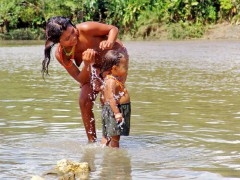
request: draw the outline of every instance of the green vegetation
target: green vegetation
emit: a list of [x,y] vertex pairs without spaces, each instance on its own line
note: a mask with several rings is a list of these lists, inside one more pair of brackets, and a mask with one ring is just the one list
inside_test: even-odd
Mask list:
[[44,39],[44,29],[46,20],[53,16],[65,16],[71,18],[74,23],[77,23],[85,21],[99,21],[115,25],[120,29],[121,35],[125,35],[127,37],[141,39],[158,38],[165,36],[169,39],[179,39],[198,38],[203,35],[208,25],[226,21],[233,23],[238,23],[240,19],[240,0],[67,0],[63,1],[53,0],[0,0],[0,39]]

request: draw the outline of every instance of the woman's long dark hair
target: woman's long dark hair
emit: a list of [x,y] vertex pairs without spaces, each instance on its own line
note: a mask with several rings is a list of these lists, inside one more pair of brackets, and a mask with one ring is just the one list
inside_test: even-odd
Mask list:
[[103,59],[102,63],[103,62],[102,66],[100,70],[100,77],[103,78],[103,73],[106,71],[110,70],[114,65],[118,65],[120,63],[120,59],[125,56],[121,53],[120,53],[116,50],[109,50],[105,55],[103,58]]
[[42,73],[43,79],[45,74],[48,75],[48,68],[51,58],[51,51],[53,46],[57,43],[59,43],[61,35],[62,35],[63,31],[65,31],[69,25],[72,25],[74,27],[76,26],[72,24],[72,23],[70,19],[65,17],[59,16],[49,18],[46,24],[46,38],[44,54],[44,59],[42,62]]

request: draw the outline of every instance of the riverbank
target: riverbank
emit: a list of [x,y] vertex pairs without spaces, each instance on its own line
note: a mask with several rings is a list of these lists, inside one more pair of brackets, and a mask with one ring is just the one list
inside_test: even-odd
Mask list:
[[234,25],[224,22],[226,23],[218,24],[214,25],[210,27],[209,28],[206,32],[203,37],[203,39],[212,39],[210,40],[219,39],[224,39],[235,40],[240,39],[240,25]]
[[[229,40],[236,40],[240,39],[240,25],[233,24],[226,22],[224,22],[224,23],[212,25],[208,25],[205,29],[206,30],[202,30],[202,28],[194,27],[192,27],[192,29],[183,30],[185,29],[180,27],[171,27],[163,26],[159,24],[153,24],[149,26],[142,26],[134,36],[136,36],[134,38],[129,34],[125,34],[119,37],[124,41],[129,40],[148,40],[146,41],[152,40],[156,41],[157,40],[184,40],[195,39],[224,40],[228,39]],[[27,40],[2,40],[0,39],[0,45],[4,45],[5,43],[3,42],[13,42],[14,44],[18,41],[21,46],[23,42]],[[26,41],[32,41],[38,43],[39,40],[28,40]],[[191,34],[189,38],[189,30]],[[44,41],[44,37],[43,39],[41,38],[42,40],[40,41]]]
[[[197,28],[193,28],[190,30],[192,35],[194,34],[193,38],[189,37],[189,33],[189,29],[185,30],[180,28],[173,29],[169,27],[158,25],[152,25],[147,27],[143,27],[139,29],[135,39],[134,40],[144,40],[150,41],[155,40],[153,41],[160,40],[185,40],[194,39],[225,40],[235,40],[240,39],[240,25],[233,24],[226,22],[212,25],[208,25],[205,30],[201,30]],[[130,36],[129,35],[125,35],[121,38],[124,40],[133,40]],[[175,33],[175,39],[173,36],[174,32]]]

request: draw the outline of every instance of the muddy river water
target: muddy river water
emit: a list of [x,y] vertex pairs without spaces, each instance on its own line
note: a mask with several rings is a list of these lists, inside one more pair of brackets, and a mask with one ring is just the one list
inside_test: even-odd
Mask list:
[[[215,41],[197,40],[195,41],[135,41],[124,42],[130,54],[130,65],[127,86],[131,96],[132,107],[131,128],[131,136],[121,138],[120,147],[118,150],[101,147],[100,143],[88,144],[80,114],[78,104],[79,86],[54,59],[49,66],[50,75],[43,81],[41,75],[41,61],[43,57],[44,44],[18,43],[2,43],[0,49],[0,161],[0,180],[14,180],[31,179],[32,175],[42,175],[57,164],[57,160],[68,159],[81,162],[85,161],[89,163],[91,170],[88,179],[92,180],[119,179],[125,180],[166,179],[217,179],[240,179],[240,50],[240,41]],[[99,100],[96,100],[94,109],[97,125],[98,141],[101,137],[101,125]],[[53,176],[47,176],[46,179],[57,179]]]

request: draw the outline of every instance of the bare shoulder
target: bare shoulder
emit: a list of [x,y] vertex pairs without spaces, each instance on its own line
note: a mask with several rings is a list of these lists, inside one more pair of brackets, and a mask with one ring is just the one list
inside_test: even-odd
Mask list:
[[102,24],[97,22],[91,21],[87,21],[89,22],[84,22],[76,25],[77,29],[83,32],[89,31],[91,29],[96,27],[100,24]]
[[97,34],[107,30],[108,31],[113,28],[117,28],[115,26],[103,23],[92,21],[89,21],[81,23],[77,25],[76,24],[77,29],[81,32],[92,32],[92,31],[96,34],[97,32]]
[[116,81],[112,78],[105,78],[105,84],[109,87],[115,87],[116,85]]

